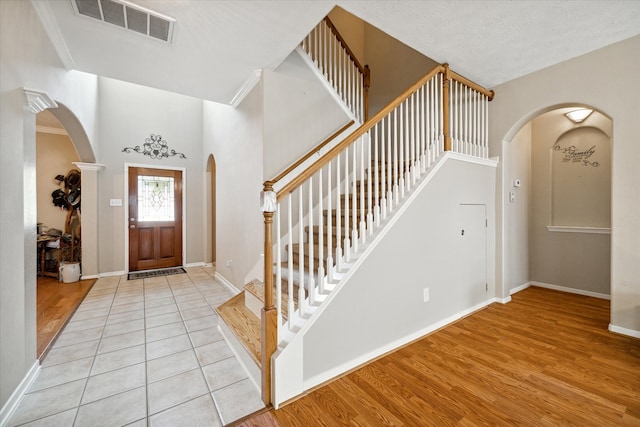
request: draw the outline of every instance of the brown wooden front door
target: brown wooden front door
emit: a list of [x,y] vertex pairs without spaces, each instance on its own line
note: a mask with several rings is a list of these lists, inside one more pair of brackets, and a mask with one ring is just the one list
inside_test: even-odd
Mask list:
[[129,271],[137,271],[182,266],[182,171],[129,167],[129,214],[128,218],[129,236]]

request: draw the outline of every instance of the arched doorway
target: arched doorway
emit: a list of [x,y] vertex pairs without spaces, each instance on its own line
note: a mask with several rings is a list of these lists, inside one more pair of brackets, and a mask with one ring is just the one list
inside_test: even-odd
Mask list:
[[208,223],[210,227],[210,238],[207,243],[207,252],[209,261],[215,268],[216,264],[216,164],[214,154],[210,154],[208,158],[206,171],[207,177],[207,183],[208,207],[207,211]]
[[[95,189],[98,167],[95,163],[95,157],[85,131],[76,116],[63,104],[37,112],[35,121],[36,145],[36,185],[34,197],[36,203],[38,227],[37,261],[36,312],[37,357],[42,358],[50,344],[80,303],[95,281],[91,278],[77,281],[80,270],[80,262],[97,277],[97,251],[93,244],[97,235],[97,222],[92,220],[97,212],[97,197]],[[83,213],[87,214],[88,221],[82,221],[82,230],[86,231],[87,249],[81,243],[81,202],[84,206]],[[63,262],[67,268],[64,275],[65,281],[60,282],[59,272]],[[55,236],[51,229],[58,230],[59,236]],[[82,254],[87,254],[86,259],[82,259]],[[81,192],[88,196],[81,198]],[[73,273],[69,276],[67,269]]]
[[504,294],[509,295],[532,284],[602,298],[610,298],[611,156],[612,121],[608,116],[596,110],[584,121],[577,123],[571,121],[565,113],[587,106],[564,104],[549,107],[532,114],[516,125],[503,141],[502,191],[502,273]]

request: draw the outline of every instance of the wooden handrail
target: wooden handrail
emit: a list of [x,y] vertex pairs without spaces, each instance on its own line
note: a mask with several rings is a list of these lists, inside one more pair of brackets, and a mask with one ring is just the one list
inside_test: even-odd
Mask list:
[[443,65],[438,65],[419,80],[411,86],[384,108],[368,120],[349,136],[339,144],[334,147],[326,153],[313,164],[277,192],[277,200],[279,200],[287,194],[292,191],[314,174],[325,165],[330,162],[333,158],[365,133],[392,111],[414,92],[422,86],[435,75],[438,73],[444,72],[445,68]]
[[479,92],[488,97],[488,101],[490,101],[494,98],[495,92],[492,90],[488,90],[479,85],[472,81],[449,69],[450,78],[459,82],[465,85],[478,92]]
[[292,164],[274,178],[268,181],[273,185],[279,181],[295,169],[321,149],[341,134],[347,129],[355,123],[352,119],[350,122],[345,125],[329,137],[319,144],[313,148],[297,161]]
[[364,75],[366,74],[365,67],[361,65],[349,47],[344,39],[328,16],[327,15],[324,19],[327,24],[336,38],[337,38],[341,45],[345,50],[362,74]]

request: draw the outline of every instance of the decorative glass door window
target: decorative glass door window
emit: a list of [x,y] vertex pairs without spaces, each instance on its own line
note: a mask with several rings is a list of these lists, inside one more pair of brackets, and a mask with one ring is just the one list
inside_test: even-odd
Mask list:
[[175,217],[174,182],[174,177],[152,176],[138,176],[138,221],[142,222],[149,221],[174,221]]

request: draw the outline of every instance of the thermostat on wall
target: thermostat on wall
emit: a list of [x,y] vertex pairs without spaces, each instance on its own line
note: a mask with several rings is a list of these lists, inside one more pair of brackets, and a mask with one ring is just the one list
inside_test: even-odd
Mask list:
[[521,180],[519,179],[515,179],[513,182],[513,186],[516,187],[520,187],[521,185]]

